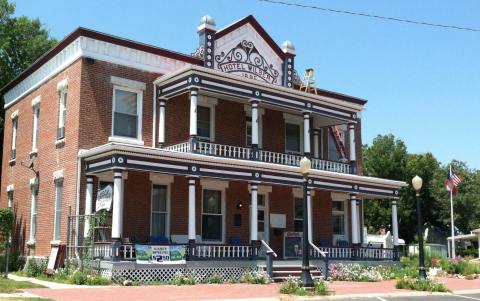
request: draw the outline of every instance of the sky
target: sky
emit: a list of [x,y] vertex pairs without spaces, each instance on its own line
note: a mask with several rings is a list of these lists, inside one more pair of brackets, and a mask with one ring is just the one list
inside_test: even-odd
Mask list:
[[[314,67],[318,87],[367,99],[366,109],[362,114],[362,143],[370,144],[377,135],[390,133],[404,141],[411,153],[432,152],[444,165],[454,159],[466,162],[470,168],[480,169],[480,93],[480,32],[474,32],[430,27],[265,3],[257,0],[217,1],[208,0],[148,1],[66,1],[62,0],[24,1],[17,0],[15,14],[40,19],[52,36],[61,39],[80,26],[189,54],[198,46],[197,26],[201,17],[207,14],[213,16],[218,30],[251,13],[279,45],[287,39],[294,43],[296,51],[295,67],[301,75],[306,68]],[[385,16],[480,29],[480,0],[409,0],[395,1],[373,0],[284,0],[340,10],[346,10]]]

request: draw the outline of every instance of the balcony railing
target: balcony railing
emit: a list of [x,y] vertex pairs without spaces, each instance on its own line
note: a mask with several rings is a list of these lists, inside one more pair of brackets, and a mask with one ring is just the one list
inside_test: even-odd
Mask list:
[[[394,249],[384,248],[375,248],[361,247],[357,248],[349,247],[319,247],[318,249],[323,252],[327,254],[328,259],[334,259],[349,260],[353,259],[362,260],[394,260],[398,258],[398,254]],[[311,249],[310,254],[313,258],[322,258],[321,254],[317,251]]]
[[[219,144],[201,141],[193,145],[193,152],[200,154],[214,156],[237,159],[248,160],[253,160],[254,156],[254,151],[250,148],[235,146]],[[258,152],[258,160],[264,162],[292,166],[299,166],[302,155],[279,153],[270,151],[260,150]],[[313,158],[312,161],[312,168],[315,169],[335,172],[340,173],[351,173],[351,169],[350,165],[346,163],[317,159]],[[177,152],[192,152],[192,144],[188,142],[181,143],[162,148],[165,150]]]

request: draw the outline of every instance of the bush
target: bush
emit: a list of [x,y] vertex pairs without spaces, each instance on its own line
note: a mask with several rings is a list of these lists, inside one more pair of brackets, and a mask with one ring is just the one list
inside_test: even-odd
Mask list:
[[363,265],[357,264],[353,264],[335,263],[329,265],[329,279],[339,281],[368,281],[370,282],[383,280],[384,278],[380,272],[381,269],[384,274],[388,274],[389,276],[385,276],[388,280],[390,276],[390,268],[381,266],[377,267]]
[[[19,255],[20,254],[16,252],[14,253],[10,253],[8,263],[9,267],[8,271],[18,271],[22,269],[24,267],[25,263],[25,259]],[[5,256],[3,255],[4,256],[0,256],[0,270],[3,272],[5,268]]]
[[270,283],[270,279],[266,273],[262,272],[251,272],[253,273],[248,273],[240,277],[240,283],[260,284],[266,284]]
[[38,277],[46,275],[47,265],[48,263],[47,258],[43,259],[29,258],[26,265],[26,270],[25,272],[28,277]]
[[312,290],[308,290],[302,287],[300,280],[295,278],[290,278],[281,284],[280,289],[280,293],[301,296],[324,295],[329,295],[328,287],[327,283],[322,280],[314,280],[314,287]]
[[171,282],[172,284],[180,286],[181,285],[194,285],[196,284],[196,280],[194,276],[192,275],[185,275],[181,273],[177,273],[174,278]]
[[[73,272],[70,276],[66,276],[67,278],[67,282],[72,284],[81,285],[107,285],[111,282],[108,279],[104,278],[99,275],[92,275],[78,270]],[[64,274],[60,273],[57,277],[55,274],[55,279],[59,280],[64,278],[66,274]]]
[[217,274],[214,274],[210,276],[205,278],[203,281],[203,283],[208,284],[220,284],[224,282],[224,280],[222,276]]
[[429,279],[424,280],[420,280],[417,278],[413,278],[405,277],[397,280],[396,287],[398,289],[407,289],[420,291],[439,292],[448,292],[448,290],[442,283],[438,283]]

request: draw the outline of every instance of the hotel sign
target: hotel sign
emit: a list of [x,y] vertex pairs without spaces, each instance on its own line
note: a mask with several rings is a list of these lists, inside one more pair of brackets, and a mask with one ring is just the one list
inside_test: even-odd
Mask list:
[[242,76],[251,79],[263,81],[269,83],[275,84],[278,82],[279,72],[262,56],[251,42],[244,40],[225,54],[223,51],[218,55],[215,56],[215,61],[219,70],[226,73],[230,73]]

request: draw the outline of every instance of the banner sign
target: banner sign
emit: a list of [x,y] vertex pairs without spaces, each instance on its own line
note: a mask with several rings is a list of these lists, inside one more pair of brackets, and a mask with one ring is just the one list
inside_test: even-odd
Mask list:
[[147,245],[135,244],[136,259],[137,263],[185,263],[186,255],[186,245]]
[[97,213],[100,210],[105,209],[108,211],[110,211],[113,199],[113,190],[112,185],[107,185],[106,187],[101,190],[99,190],[97,194],[96,205],[96,209]]

